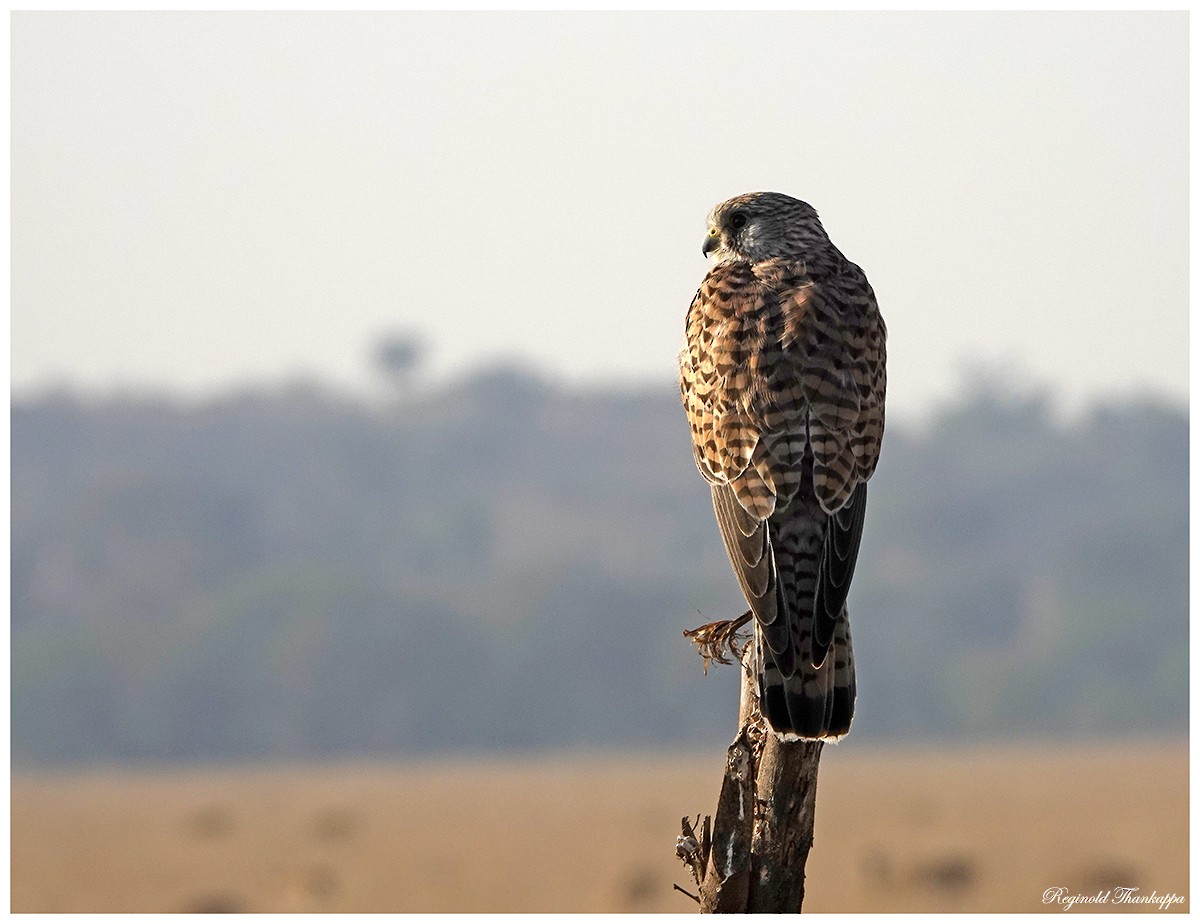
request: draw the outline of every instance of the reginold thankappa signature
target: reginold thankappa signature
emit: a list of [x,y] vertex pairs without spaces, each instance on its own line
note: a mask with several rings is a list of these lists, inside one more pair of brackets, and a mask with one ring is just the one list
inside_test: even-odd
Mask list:
[[1071,892],[1067,887],[1052,887],[1044,891],[1042,899],[1043,904],[1059,904],[1065,912],[1077,906],[1088,906],[1104,904],[1127,905],[1138,905],[1155,907],[1159,910],[1168,910],[1172,905],[1185,903],[1186,896],[1173,893],[1160,894],[1156,891],[1146,894],[1140,894],[1141,890],[1135,887],[1120,887],[1089,894]]

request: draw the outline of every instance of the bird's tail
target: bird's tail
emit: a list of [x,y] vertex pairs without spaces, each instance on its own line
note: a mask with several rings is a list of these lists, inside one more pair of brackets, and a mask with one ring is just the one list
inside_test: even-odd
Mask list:
[[755,641],[758,670],[758,690],[761,710],[775,734],[783,740],[837,738],[847,734],[853,717],[856,692],[854,664],[848,616],[844,609],[835,627],[831,645],[820,667],[814,667],[809,656],[795,657],[794,671],[789,675],[784,674],[764,640],[756,622]]

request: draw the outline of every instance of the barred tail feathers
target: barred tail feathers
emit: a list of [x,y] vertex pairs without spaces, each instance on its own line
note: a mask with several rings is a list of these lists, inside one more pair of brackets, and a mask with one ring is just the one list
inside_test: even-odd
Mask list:
[[820,667],[814,667],[809,658],[799,657],[791,675],[784,673],[762,636],[760,626],[755,627],[755,648],[760,709],[776,736],[784,740],[837,738],[847,734],[853,717],[856,689],[853,656],[848,617],[845,611],[837,622],[829,650]]

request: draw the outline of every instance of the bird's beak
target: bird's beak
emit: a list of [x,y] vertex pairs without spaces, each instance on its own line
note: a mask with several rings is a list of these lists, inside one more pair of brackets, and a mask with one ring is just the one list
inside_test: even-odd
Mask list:
[[710,228],[702,246],[702,253],[706,258],[711,251],[715,250],[720,246],[721,240],[719,231],[715,228]]

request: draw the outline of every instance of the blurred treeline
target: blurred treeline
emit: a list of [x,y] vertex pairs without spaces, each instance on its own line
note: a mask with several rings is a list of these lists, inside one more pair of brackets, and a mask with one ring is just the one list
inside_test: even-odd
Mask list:
[[[413,754],[433,751],[717,742],[732,733],[737,681],[733,667],[703,672],[681,630],[743,610],[714,524],[706,488],[691,460],[686,424],[674,389],[581,393],[503,368],[389,402],[355,401],[315,387],[246,393],[201,405],[129,398],[100,401],[64,393],[19,401],[12,410],[12,741],[15,760],[41,762]],[[946,736],[1082,735],[1187,729],[1188,421],[1185,409],[1149,402],[1109,405],[1063,423],[1044,396],[1013,393],[983,381],[922,426],[890,426],[870,496],[867,528],[851,605],[860,676],[858,739]]]

